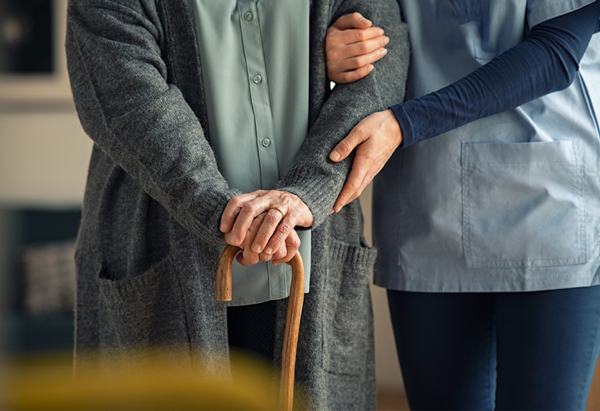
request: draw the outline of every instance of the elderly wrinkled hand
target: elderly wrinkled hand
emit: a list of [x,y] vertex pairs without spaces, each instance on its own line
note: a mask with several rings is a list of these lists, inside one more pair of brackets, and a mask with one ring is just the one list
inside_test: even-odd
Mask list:
[[[245,236],[243,243],[239,246],[241,250],[236,257],[237,261],[244,266],[250,266],[265,261],[271,261],[275,266],[281,263],[289,263],[296,253],[297,253],[301,243],[298,235],[295,230],[292,230],[281,246],[272,254],[268,254],[264,252],[260,253],[256,253],[251,250],[251,246],[253,242],[257,232],[264,220],[266,213],[263,213],[253,220]],[[228,232],[224,235],[226,243],[231,244],[231,232]]]
[[289,262],[299,248],[300,242],[294,229],[296,226],[309,227],[313,225],[313,215],[307,205],[297,196],[289,192],[274,190],[259,190],[252,193],[236,196],[229,201],[222,215],[220,229],[225,235],[226,243],[244,248],[242,256],[245,265],[250,265],[259,261],[273,260],[274,264]]

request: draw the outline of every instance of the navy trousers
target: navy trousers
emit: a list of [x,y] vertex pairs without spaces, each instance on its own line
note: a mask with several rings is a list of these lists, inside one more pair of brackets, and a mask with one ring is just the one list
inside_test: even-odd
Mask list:
[[585,410],[592,378],[600,350],[600,286],[536,292],[508,293],[419,293],[388,290],[388,298],[398,353],[409,404],[413,410]]

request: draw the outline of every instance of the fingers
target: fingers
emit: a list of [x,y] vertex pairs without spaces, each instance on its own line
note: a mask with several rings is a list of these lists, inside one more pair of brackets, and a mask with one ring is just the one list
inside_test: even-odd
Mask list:
[[[237,214],[235,218],[231,232],[230,240],[232,245],[241,246],[244,242],[245,235],[253,221],[256,217],[263,213],[268,209],[270,197],[263,191],[260,195],[256,196],[240,205],[241,201],[236,203],[232,208],[237,210]],[[235,201],[236,197],[229,202]]]
[[384,47],[389,43],[389,38],[383,35],[383,30],[376,27],[365,30],[349,30],[341,31],[331,27],[327,34],[326,43],[327,74],[330,80],[339,83],[348,83],[364,77],[372,71],[372,67],[369,66],[382,58],[388,53]]
[[[289,206],[285,210],[281,207],[278,209],[270,209],[267,214],[264,222],[261,226],[252,245],[252,250],[257,253],[264,252],[268,254],[272,254],[278,249],[282,242],[275,245],[273,243],[270,248],[265,248],[268,242],[272,237],[274,232],[278,229],[280,230],[285,226],[286,232],[290,221],[290,215],[286,216],[285,214],[289,214]],[[292,230],[295,226],[295,221],[292,221]]]
[[339,63],[338,70],[341,71],[355,70],[377,61],[384,57],[387,53],[387,49],[383,47],[389,43],[389,38],[385,36],[380,36],[378,38],[364,42],[355,44],[348,46],[345,54],[347,58]]
[[246,266],[252,265],[258,263],[261,259],[260,255],[252,252],[250,246],[254,240],[256,234],[265,218],[265,214],[262,214],[254,219],[247,232],[244,241],[242,245],[242,252],[238,256],[238,261],[241,265]]
[[[229,232],[232,228],[234,224],[236,218],[240,210],[245,203],[252,200],[266,192],[262,190],[259,190],[254,192],[237,196],[232,198],[228,203],[222,215],[220,224],[220,228],[221,232],[225,233]],[[239,244],[231,244],[234,245],[239,246]]]
[[343,160],[349,156],[356,147],[368,138],[368,134],[362,130],[362,126],[363,120],[358,125],[354,127],[350,134],[339,143],[336,146],[332,151],[329,156],[330,159],[335,162],[339,162]]
[[339,18],[332,26],[341,30],[356,28],[363,29],[369,28],[372,24],[372,22],[365,18],[359,13],[356,12],[351,14],[345,15]]
[[[288,196],[288,200],[277,207],[283,211],[283,215],[277,210],[270,209],[267,217],[257,233],[255,240],[252,246],[255,252],[264,252],[268,254],[272,254],[284,244],[287,238],[297,225],[308,227],[312,224],[312,214],[306,205],[296,196],[290,193],[286,193],[282,196]],[[270,217],[271,212],[277,213]]]
[[273,259],[273,265],[277,265],[281,263],[289,263],[296,254],[301,244],[300,240],[296,231],[292,229],[292,231],[285,241],[285,244],[287,251],[286,255],[282,258]]
[[332,76],[329,76],[330,80],[336,83],[340,84],[344,84],[353,82],[361,79],[365,77],[371,73],[374,69],[373,65],[370,64],[361,68],[354,70],[342,72]]
[[[260,254],[264,252],[271,255],[280,248],[286,238],[296,225],[310,227],[313,223],[313,216],[311,211],[299,197],[289,192],[273,190],[246,202],[239,209],[239,204],[231,208],[239,210],[235,222],[227,238],[228,243],[245,248],[245,255],[250,255],[249,252]],[[258,230],[254,236],[252,243],[245,240],[251,227],[255,222],[255,218],[265,212],[265,216]],[[272,236],[276,239],[266,247]]]
[[271,254],[275,250],[281,247],[282,244],[284,244],[289,235],[293,232],[296,225],[296,221],[298,216],[298,211],[291,210],[276,228],[272,236],[269,237],[268,242],[264,247],[264,253]]
[[[358,197],[369,183],[381,170],[392,155],[402,142],[402,131],[392,111],[387,110],[374,113],[364,119],[354,128],[349,136],[339,144],[339,152],[340,158],[356,147],[356,153],[350,174],[339,196],[334,205],[333,211],[339,212],[341,208]],[[338,147],[336,147],[330,156],[333,156]],[[352,137],[355,132],[358,136]]]
[[361,158],[357,156],[352,167],[352,169],[344,186],[333,207],[333,211],[338,212],[346,205],[352,201],[360,195],[370,180],[364,184],[370,166],[361,160]]
[[284,243],[275,253],[270,255],[265,253],[261,253],[261,259],[265,257],[265,260],[271,260],[275,261],[283,259],[287,256],[288,253],[286,244]]

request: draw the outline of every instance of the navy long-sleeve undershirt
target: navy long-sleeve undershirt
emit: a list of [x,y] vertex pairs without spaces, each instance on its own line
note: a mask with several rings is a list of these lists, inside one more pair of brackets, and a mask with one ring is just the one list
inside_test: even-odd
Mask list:
[[513,109],[525,103],[552,92],[564,89],[572,83],[578,70],[579,65],[592,36],[600,27],[600,0],[589,5],[534,26],[525,40],[458,81],[433,93],[391,107],[400,125],[403,135],[402,147],[407,147],[417,142],[437,136],[475,120]]

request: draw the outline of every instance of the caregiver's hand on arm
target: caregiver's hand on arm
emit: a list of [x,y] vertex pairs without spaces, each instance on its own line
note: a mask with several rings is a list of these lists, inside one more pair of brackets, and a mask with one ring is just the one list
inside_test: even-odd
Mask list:
[[347,137],[334,148],[330,154],[330,159],[335,162],[343,161],[356,147],[356,152],[351,171],[341,192],[333,207],[333,211],[338,212],[346,205],[360,196],[363,190],[380,171],[396,149],[402,142],[402,131],[395,116],[391,110],[381,111],[370,115],[357,124]]
[[[221,231],[226,234],[226,240],[230,245],[243,246],[250,251],[244,254],[250,258],[250,252],[257,254],[264,254],[262,259],[274,254],[287,242],[289,248],[294,246],[295,226],[311,227],[313,223],[313,216],[311,211],[299,197],[289,192],[274,190],[269,191],[259,190],[252,193],[240,195],[232,198],[226,207],[221,218]],[[287,262],[295,255],[288,251],[285,258],[275,258],[279,262]],[[254,236],[251,242],[246,240],[250,229]],[[261,221],[256,221],[258,217]]]
[[372,64],[385,56],[388,51],[383,47],[390,41],[381,28],[373,27],[371,22],[363,17],[359,12],[340,17],[328,30],[326,40],[327,73],[329,79],[337,83],[347,83],[356,81],[368,75],[374,68]]

